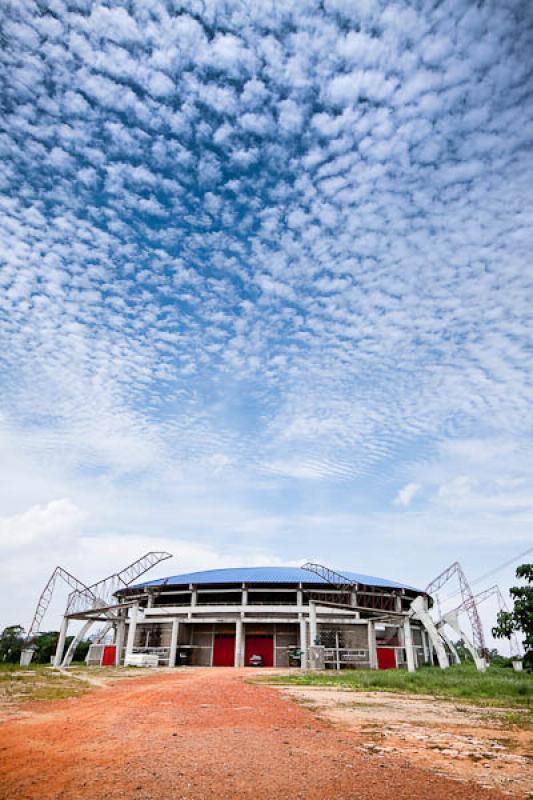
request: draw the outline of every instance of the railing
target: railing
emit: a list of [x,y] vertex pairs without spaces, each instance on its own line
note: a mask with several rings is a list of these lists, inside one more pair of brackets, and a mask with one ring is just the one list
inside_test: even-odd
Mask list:
[[359,666],[370,662],[369,649],[357,648],[324,648],[324,661],[325,665],[333,665],[338,669],[352,665]]

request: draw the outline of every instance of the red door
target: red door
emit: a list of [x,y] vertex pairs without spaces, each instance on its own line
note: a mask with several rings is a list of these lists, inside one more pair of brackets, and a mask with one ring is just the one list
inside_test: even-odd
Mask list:
[[223,634],[215,634],[213,653],[213,666],[234,666],[235,650],[235,636]]
[[116,650],[116,645],[105,645],[103,651],[101,663],[102,666],[115,666]]
[[250,666],[250,658],[254,655],[260,655],[263,659],[262,665],[268,667],[273,667],[274,646],[273,641],[273,636],[249,635],[251,636],[246,636],[245,645],[245,666]]
[[390,647],[377,647],[377,653],[378,669],[383,670],[388,669],[392,669],[396,668],[396,658],[395,649]]

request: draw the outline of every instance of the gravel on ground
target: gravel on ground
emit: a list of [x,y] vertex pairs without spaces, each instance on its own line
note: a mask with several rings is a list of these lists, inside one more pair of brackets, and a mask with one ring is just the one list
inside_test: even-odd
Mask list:
[[230,669],[182,669],[136,679],[123,679],[104,690],[96,688],[84,696],[61,701],[25,704],[20,716],[9,718],[0,725],[0,799],[8,800],[92,800],[96,798],[138,800],[220,800],[225,799],[328,800],[472,800],[503,800],[504,794],[469,783],[456,782],[390,754],[364,754],[355,733],[322,720],[275,688],[250,682],[250,671]]

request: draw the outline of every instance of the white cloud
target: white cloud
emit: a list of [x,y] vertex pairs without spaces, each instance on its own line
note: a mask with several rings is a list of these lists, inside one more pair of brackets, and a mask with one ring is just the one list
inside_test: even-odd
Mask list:
[[[130,4],[127,11],[103,0],[85,16],[59,3],[52,14],[21,3],[6,8],[2,66],[7,76],[5,126],[0,138],[0,336],[3,356],[0,442],[4,464],[0,486],[4,517],[22,515],[61,496],[87,511],[96,535],[137,530],[127,510],[133,499],[148,531],[163,501],[175,504],[158,525],[158,535],[175,525],[188,490],[203,509],[218,508],[190,533],[223,553],[229,544],[244,557],[237,529],[270,538],[266,551],[299,557],[298,546],[280,535],[279,508],[288,520],[304,506],[375,510],[388,502],[392,487],[422,484],[414,511],[400,503],[387,522],[397,529],[399,516],[433,527],[424,510],[439,515],[443,538],[475,541],[504,527],[512,541],[522,538],[530,500],[529,466],[532,387],[529,354],[531,221],[528,211],[533,172],[528,152],[533,115],[528,68],[532,29],[507,1],[496,8],[459,1],[446,15],[430,6],[328,0],[323,7],[303,3],[280,7],[275,15],[261,3],[188,4],[177,14],[159,0]],[[104,521],[92,515],[101,503],[115,509]],[[308,529],[295,523],[293,535],[299,542]],[[219,547],[218,525],[228,541]]]
[[420,484],[414,483],[407,483],[403,488],[399,490],[394,500],[394,504],[405,507],[409,506],[415,496],[420,490],[422,488]]
[[34,506],[26,511],[7,517],[0,518],[0,549],[4,552],[17,549],[26,550],[29,556],[41,551],[45,548],[53,548],[69,539],[79,528],[84,518],[82,511],[67,498],[51,501],[43,506]]

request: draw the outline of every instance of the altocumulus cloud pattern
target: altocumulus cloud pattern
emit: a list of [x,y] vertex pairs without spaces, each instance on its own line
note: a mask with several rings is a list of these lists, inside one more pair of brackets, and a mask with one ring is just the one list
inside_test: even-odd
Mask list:
[[531,393],[531,360],[526,347],[531,304],[533,98],[533,4],[526,2],[380,2],[345,0],[262,2],[118,2],[1,0],[2,120],[0,139],[1,318],[4,424],[43,456],[71,457],[80,465],[128,472],[166,465],[208,465],[215,471],[245,468],[257,476],[341,479],[386,473],[396,458],[450,436],[526,431]]

